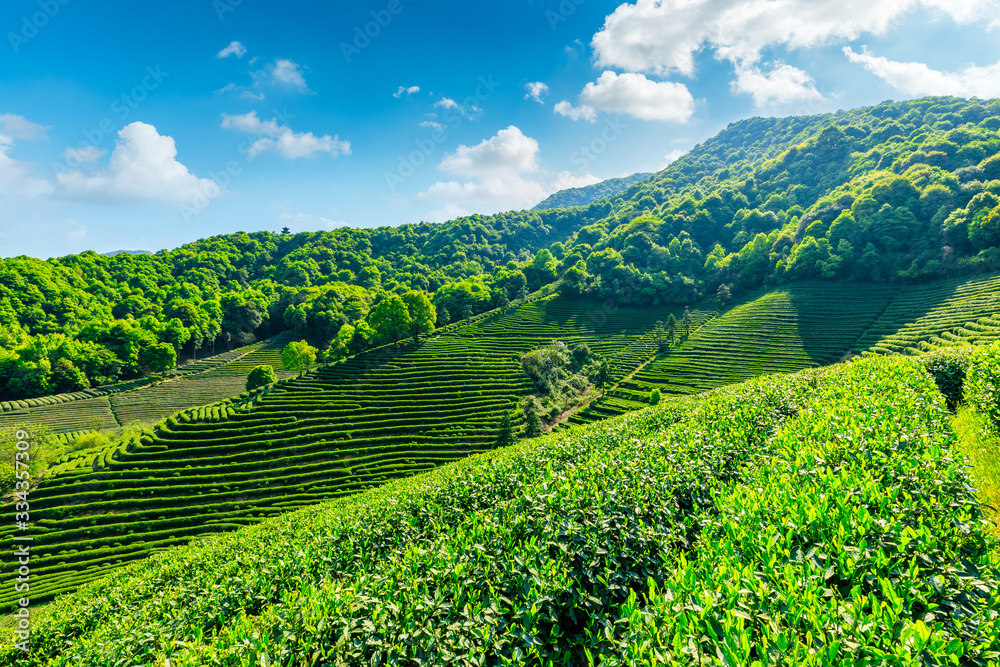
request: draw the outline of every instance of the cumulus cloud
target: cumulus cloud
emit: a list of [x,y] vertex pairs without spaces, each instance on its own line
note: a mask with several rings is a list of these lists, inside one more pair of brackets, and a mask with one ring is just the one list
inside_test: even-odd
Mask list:
[[531,100],[541,104],[545,104],[542,98],[549,90],[549,86],[542,82],[530,82],[525,84],[525,88],[527,92],[524,99]]
[[852,40],[866,34],[883,35],[894,22],[908,12],[921,7],[943,12],[957,22],[966,23],[983,20],[994,22],[1000,3],[996,0],[856,0],[638,0],[633,4],[623,4],[607,17],[602,30],[594,36],[592,43],[598,65],[642,72],[694,74],[694,55],[702,49],[710,49],[717,57],[749,64],[757,62],[763,49],[778,46],[794,49],[816,46],[835,39]]
[[530,173],[538,170],[538,162],[539,145],[536,140],[523,134],[521,130],[515,126],[511,126],[498,132],[495,136],[472,147],[460,145],[454,153],[445,156],[439,168],[446,173],[460,176],[471,177]]
[[273,65],[267,70],[272,82],[281,85],[290,86],[302,92],[308,92],[308,87],[304,78],[302,66],[289,59],[277,59]]
[[824,98],[816,88],[815,80],[802,70],[783,63],[776,63],[770,71],[765,72],[755,65],[736,65],[737,79],[731,85],[734,92],[751,95],[756,106],[761,107],[775,103],[781,104],[798,101],[807,102],[821,102]]
[[597,111],[625,114],[644,120],[687,122],[694,113],[694,98],[686,86],[681,83],[653,81],[638,73],[619,74],[606,70],[597,81],[586,85],[580,96],[580,103],[577,107],[565,101],[556,105],[555,112],[575,119],[595,120]]
[[237,41],[232,41],[229,45],[216,54],[216,58],[223,59],[231,55],[235,55],[239,59],[245,55],[247,51],[244,45]]
[[420,123],[420,127],[432,129],[438,131],[442,131],[446,129],[444,125],[440,123],[433,121],[423,121]]
[[439,203],[441,207],[428,213],[429,219],[442,220],[465,215],[472,211],[483,213],[530,208],[557,190],[594,184],[600,180],[589,173],[578,175],[569,172],[549,173],[539,166],[540,147],[536,140],[526,135],[516,126],[511,126],[500,131],[494,136],[474,146],[462,145],[442,159],[438,169],[455,177],[455,180],[437,182],[417,196],[418,201]]
[[0,134],[0,196],[7,198],[25,198],[32,199],[49,194],[53,191],[53,187],[48,181],[31,177],[26,164],[11,157],[10,153],[15,145],[13,137],[5,134]]
[[926,95],[947,95],[963,97],[974,97],[991,98],[1000,96],[1000,63],[985,67],[969,66],[957,72],[943,72],[932,69],[922,62],[899,62],[870,54],[865,47],[861,53],[856,52],[849,46],[843,49],[846,56],[853,62],[863,65],[865,69],[884,80],[898,90],[906,94],[915,96]]
[[263,120],[258,117],[257,113],[253,111],[242,115],[233,115],[223,114],[221,127],[260,136],[250,147],[248,155],[250,159],[261,153],[272,151],[278,152],[287,160],[311,156],[317,153],[326,153],[334,157],[351,154],[351,145],[349,141],[341,141],[337,135],[329,135],[317,136],[310,132],[297,133],[287,126],[280,124],[277,119]]
[[11,114],[0,114],[0,133],[17,140],[32,140],[47,139],[46,133],[50,126],[45,126],[29,121],[22,116]]
[[134,122],[121,129],[107,167],[88,171],[74,170],[58,175],[58,184],[68,196],[101,200],[112,203],[131,202],[158,202],[168,204],[183,204],[208,191],[218,191],[218,186],[209,179],[199,179],[177,160],[177,151],[174,138],[159,134],[154,126],[140,122]]
[[398,99],[404,96],[409,96],[417,93],[421,90],[419,86],[412,86],[408,87],[400,86],[397,91],[393,96]]

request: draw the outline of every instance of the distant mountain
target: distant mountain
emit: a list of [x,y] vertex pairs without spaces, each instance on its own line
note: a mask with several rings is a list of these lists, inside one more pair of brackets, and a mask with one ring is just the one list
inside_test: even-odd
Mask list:
[[142,250],[118,250],[104,253],[103,252],[103,256],[114,257],[121,254],[136,255],[150,255],[155,254],[150,251]]
[[586,187],[566,189],[555,193],[536,206],[531,210],[561,209],[586,205],[598,200],[621,193],[633,184],[647,180],[651,177],[652,173],[638,173],[627,177],[609,179]]

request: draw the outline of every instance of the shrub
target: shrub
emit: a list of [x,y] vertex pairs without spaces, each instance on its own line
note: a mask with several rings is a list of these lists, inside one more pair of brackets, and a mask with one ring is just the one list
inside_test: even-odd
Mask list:
[[277,376],[273,367],[269,365],[261,365],[253,368],[248,374],[246,384],[246,388],[247,392],[272,384],[277,381]]
[[965,379],[972,355],[970,349],[944,349],[939,351],[924,355],[920,358],[925,368],[934,380],[941,392],[946,398],[949,409],[954,410],[962,400]]
[[964,395],[966,402],[981,414],[988,419],[990,426],[994,429],[1000,428],[1000,342],[981,348],[972,356],[971,363],[966,375]]
[[658,405],[660,402],[662,397],[660,389],[654,389],[650,395],[649,404],[652,406]]

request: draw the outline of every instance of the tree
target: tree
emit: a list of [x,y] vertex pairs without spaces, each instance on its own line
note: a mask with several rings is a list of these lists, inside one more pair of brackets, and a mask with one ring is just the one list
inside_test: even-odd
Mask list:
[[609,386],[612,380],[612,375],[610,365],[608,361],[604,358],[599,364],[594,382],[597,387],[603,390],[608,386]]
[[80,391],[90,388],[90,383],[85,373],[78,368],[68,359],[61,359],[52,366],[51,381],[54,391],[58,393],[67,393]]
[[543,431],[539,414],[539,409],[537,401],[533,399],[528,401],[525,406],[525,419],[524,438],[534,438],[542,435]]
[[384,342],[397,342],[410,331],[411,318],[406,303],[399,295],[392,295],[379,303],[367,316],[367,321],[376,334],[377,338]]
[[726,305],[731,298],[731,294],[730,290],[728,286],[724,284],[719,286],[717,292],[717,296],[721,306],[724,309]]
[[282,236],[286,236],[290,235],[290,230],[288,226],[282,228],[281,233]]
[[289,371],[299,371],[300,377],[315,362],[316,358],[317,350],[305,341],[295,341],[288,344],[282,352],[282,362],[285,369]]
[[650,396],[649,403],[652,406],[658,405],[661,402],[662,396],[660,389],[657,388],[653,390]]
[[669,334],[671,346],[673,344],[675,337],[678,324],[677,318],[675,317],[673,313],[670,313],[667,320],[666,328]]
[[683,314],[682,320],[682,324],[685,330],[685,337],[689,336],[693,320],[692,316],[688,308],[686,307]]
[[172,345],[168,343],[160,343],[143,348],[139,354],[139,364],[150,373],[159,374],[176,367],[177,359],[176,351]]
[[249,391],[272,384],[277,381],[277,377],[273,367],[270,365],[260,365],[253,368],[248,374],[246,382],[246,390]]
[[498,448],[513,445],[516,441],[513,431],[512,421],[510,413],[505,411],[501,417],[498,429],[497,437],[493,447]]
[[411,291],[404,294],[402,298],[406,306],[410,318],[409,329],[413,335],[415,341],[419,340],[419,334],[429,335],[434,331],[437,314],[436,309],[425,292],[417,291]]

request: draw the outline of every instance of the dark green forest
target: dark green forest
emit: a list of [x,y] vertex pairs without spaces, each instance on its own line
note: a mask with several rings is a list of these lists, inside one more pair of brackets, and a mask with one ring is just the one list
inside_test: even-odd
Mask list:
[[322,360],[329,361],[508,304],[542,287],[580,298],[612,299],[624,304],[692,303],[715,295],[724,284],[730,294],[799,279],[847,280],[880,283],[914,282],[1000,269],[1000,101],[929,98],[811,117],[757,118],[735,123],[658,174],[611,197],[579,207],[470,216],[450,222],[297,234],[258,232],[215,237],[151,255],[104,256],[89,252],[45,261],[24,257],[0,259],[0,401],[63,392],[164,372],[180,360],[223,351],[290,328],[322,349]]

